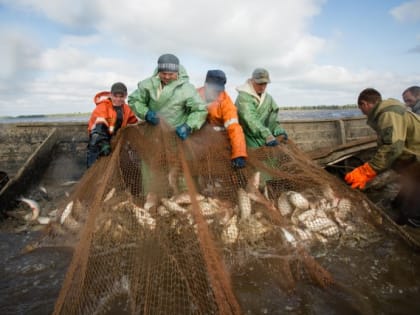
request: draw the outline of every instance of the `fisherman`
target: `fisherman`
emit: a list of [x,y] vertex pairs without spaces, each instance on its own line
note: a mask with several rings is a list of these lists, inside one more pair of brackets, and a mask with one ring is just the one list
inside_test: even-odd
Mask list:
[[268,71],[262,68],[258,68],[253,71],[252,76],[246,83],[241,86],[237,87],[238,95],[235,102],[238,110],[239,121],[244,130],[247,145],[250,147],[275,146],[281,142],[285,142],[289,139],[286,132],[281,126],[278,115],[279,108],[271,95],[266,92],[267,84],[271,82]]
[[247,155],[245,139],[243,130],[238,120],[237,110],[231,99],[225,90],[225,85],[227,80],[225,73],[221,70],[209,70],[207,73],[204,86],[199,88],[198,91],[203,100],[207,103],[207,109],[208,113],[207,120],[210,124],[214,125],[219,130],[227,131],[227,135],[229,139],[231,147],[231,162],[233,168],[245,168]]
[[138,83],[137,89],[130,94],[128,98],[128,104],[137,116],[152,125],[158,125],[161,117],[171,126],[176,129],[176,134],[184,141],[193,131],[201,128],[206,121],[207,111],[204,103],[193,85],[189,82],[189,78],[186,71],[182,65],[180,65],[178,57],[172,54],[163,54],[158,58],[157,67],[152,76]]
[[89,140],[87,154],[87,165],[88,169],[100,156],[108,156],[111,152],[111,147],[110,143],[112,136],[116,134],[119,129],[128,125],[129,124],[134,124],[138,122],[137,118],[125,102],[127,95],[127,88],[122,82],[117,82],[112,85],[111,90],[97,93],[94,98],[96,106],[91,115],[88,126]]
[[373,157],[367,162],[345,175],[345,180],[353,188],[357,188],[364,189],[367,182],[375,178],[377,174],[391,168],[401,175],[401,187],[397,197],[393,200],[392,205],[398,209],[398,217],[394,220],[401,225],[408,224],[415,227],[420,227],[420,117],[407,110],[404,104],[394,99],[388,99],[383,101],[380,93],[376,90],[372,88],[367,88],[360,93],[358,99],[358,106],[362,113],[367,116],[367,124],[376,131],[378,147]]
[[418,86],[411,86],[404,91],[402,95],[404,101],[407,106],[415,113],[420,115],[420,87]]

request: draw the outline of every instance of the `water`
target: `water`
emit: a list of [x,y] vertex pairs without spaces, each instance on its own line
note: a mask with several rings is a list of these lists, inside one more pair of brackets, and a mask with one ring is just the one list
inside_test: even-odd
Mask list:
[[[358,117],[362,116],[360,110],[355,108],[356,109],[332,109],[302,110],[280,110],[279,114],[280,120],[295,120],[318,119],[336,119],[343,118]],[[22,123],[45,122],[86,122],[86,125],[89,119],[89,114],[84,115],[53,116],[16,117],[12,118],[10,117],[0,117],[0,123]]]

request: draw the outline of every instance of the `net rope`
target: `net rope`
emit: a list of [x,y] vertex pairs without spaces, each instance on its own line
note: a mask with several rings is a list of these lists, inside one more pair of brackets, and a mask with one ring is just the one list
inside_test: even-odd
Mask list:
[[63,201],[57,222],[51,224],[39,245],[64,242],[74,247],[74,253],[54,309],[55,314],[241,314],[248,301],[242,297],[241,286],[246,280],[247,271],[256,269],[261,273],[269,275],[281,291],[292,292],[300,281],[325,288],[335,284],[335,279],[316,259],[317,253],[331,246],[350,246],[361,239],[371,243],[384,235],[382,218],[363,195],[350,189],[338,179],[318,166],[290,140],[286,144],[249,150],[246,168],[236,170],[231,167],[229,145],[226,134],[207,125],[185,141],[178,139],[172,129],[163,122],[157,126],[139,125],[121,129],[113,141],[112,155],[101,158],[86,172],[68,199]]

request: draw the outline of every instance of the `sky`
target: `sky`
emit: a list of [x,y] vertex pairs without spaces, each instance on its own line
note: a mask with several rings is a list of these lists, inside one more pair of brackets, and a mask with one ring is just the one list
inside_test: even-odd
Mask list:
[[91,112],[94,108],[93,97],[97,92],[108,90],[114,82],[123,81],[131,94],[138,82],[152,75],[160,55],[170,53],[177,55],[187,71],[191,83],[198,87],[202,86],[208,69],[222,69],[227,75],[226,89],[234,101],[237,95],[236,87],[243,84],[251,75],[254,68],[263,67],[269,71],[272,80],[266,89],[280,106],[338,105],[355,104],[360,91],[367,87],[377,88],[384,98],[392,97],[401,100],[401,93],[407,87],[420,84],[420,0],[405,1],[391,0],[355,0],[349,1],[329,0],[211,0],[160,0],[156,1],[128,0],[111,1],[105,0],[0,0],[0,116],[8,116]]

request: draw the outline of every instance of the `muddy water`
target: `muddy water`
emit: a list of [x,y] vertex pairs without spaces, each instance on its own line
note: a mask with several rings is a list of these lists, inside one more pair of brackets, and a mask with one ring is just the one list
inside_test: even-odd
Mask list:
[[416,254],[403,243],[396,239],[382,240],[367,247],[350,249],[337,248],[329,250],[323,257],[318,257],[317,261],[332,274],[337,284],[325,289],[311,285],[306,281],[301,281],[294,290],[288,293],[278,289],[281,279],[277,279],[275,274],[266,274],[262,272],[261,267],[254,265],[247,266],[248,270],[241,276],[234,277],[234,282],[239,299],[245,314],[376,314],[420,314],[420,277],[418,271],[418,267],[420,263],[420,255]]

